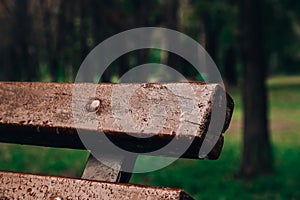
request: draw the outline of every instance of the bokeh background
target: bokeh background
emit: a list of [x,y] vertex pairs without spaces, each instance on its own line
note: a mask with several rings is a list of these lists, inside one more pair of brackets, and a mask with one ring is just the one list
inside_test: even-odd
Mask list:
[[[0,81],[40,81],[73,82],[82,61],[93,48],[107,38],[122,31],[134,28],[149,26],[170,28],[186,34],[203,45],[217,65],[225,82],[227,90],[232,96],[236,104],[231,125],[225,136],[225,145],[218,161],[180,159],[171,165],[159,171],[143,174],[135,174],[131,179],[131,183],[182,188],[197,199],[300,199],[300,57],[300,1],[294,0],[155,0],[148,1],[134,0],[80,0],[0,0]],[[36,173],[79,177],[89,154],[85,151],[14,145],[0,143],[0,169]],[[169,65],[189,79],[202,81],[195,69],[183,59],[173,54],[164,51],[144,49],[128,53],[115,60],[100,79],[103,82],[118,82],[120,77],[135,66],[151,62]],[[154,164],[160,159],[151,157],[140,157],[135,165]]]

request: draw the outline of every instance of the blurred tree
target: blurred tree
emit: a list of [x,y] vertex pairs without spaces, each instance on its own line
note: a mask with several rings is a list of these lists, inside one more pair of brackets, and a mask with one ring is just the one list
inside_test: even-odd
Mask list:
[[93,6],[91,1],[89,0],[85,1],[81,1],[79,2],[80,6],[80,42],[81,60],[83,61],[88,54],[90,50],[88,43],[89,37],[90,37],[89,33],[90,31],[90,27],[89,27],[91,19],[90,15],[92,7]]
[[[151,25],[151,20],[150,22],[151,16],[151,11],[154,9],[151,9],[153,4],[152,5],[152,1],[133,0],[134,14],[133,22],[132,26],[135,28],[142,27],[147,27]],[[149,58],[149,49],[144,49],[142,50],[136,51],[136,57],[137,63],[135,64],[139,65],[147,63]],[[145,36],[140,36],[143,37]]]
[[190,1],[193,3],[196,14],[198,21],[199,42],[204,45],[206,50],[214,61],[218,67],[221,72],[226,83],[233,86],[237,85],[237,73],[236,69],[237,59],[236,49],[237,45],[236,39],[238,26],[237,25],[238,18],[237,11],[237,4],[235,0],[228,0],[224,1],[218,0],[209,1],[207,0],[199,1]]
[[31,17],[29,13],[29,0],[23,0],[21,1],[15,0],[13,10],[13,24],[11,27],[12,44],[11,45],[11,53],[12,71],[14,71],[14,75],[8,79],[13,80],[26,80],[28,81],[37,80],[38,76],[38,71],[37,56],[35,53],[35,49],[32,44],[31,38],[31,34],[32,22]]
[[240,172],[241,176],[250,176],[269,173],[273,171],[273,159],[270,144],[267,113],[267,91],[265,83],[267,65],[264,48],[263,20],[262,15],[263,1],[259,0],[243,0],[241,3],[241,16],[242,54],[244,63],[243,84],[243,88],[244,122],[243,153],[242,162]]
[[231,46],[226,50],[224,58],[224,75],[226,83],[227,84],[230,86],[237,86],[238,81],[237,78],[237,72],[236,68],[237,62],[237,58],[235,46]]
[[296,72],[300,72],[299,64],[300,58],[299,60],[300,47],[300,35],[298,30],[299,24],[299,13],[300,5],[299,1],[291,0],[265,0],[263,18],[265,22],[264,32],[266,41],[265,45],[265,49],[267,53],[267,58],[271,63],[269,71],[270,74],[278,73],[293,74]]
[[[59,58],[60,50],[57,45],[57,39],[56,39],[52,24],[53,20],[55,16],[53,12],[53,4],[52,4],[48,1],[41,1],[41,9],[43,9],[43,31],[45,39],[46,55],[46,62],[50,67],[50,72],[52,81],[57,81],[57,76],[58,78],[57,72],[58,74]],[[64,4],[60,4],[60,13],[64,9]],[[63,20],[62,15],[63,14],[60,14],[60,20]],[[57,37],[61,37],[60,35]]]
[[[163,15],[166,28],[177,30],[179,29],[178,24],[179,26],[178,17],[179,1],[177,0],[165,0],[164,3],[165,11]],[[186,76],[187,75],[186,72],[188,71],[185,67],[181,61],[179,55],[174,54],[170,52],[167,52],[167,57],[166,62],[165,64],[170,67],[171,67],[176,70],[180,73]],[[166,44],[168,46],[172,44]]]
[[239,43],[237,42],[238,30],[238,5],[237,0],[225,0],[222,9],[222,13],[220,14],[223,19],[223,23],[221,27],[221,31],[220,36],[218,41],[220,48],[220,64],[221,72],[223,76],[223,79],[227,85],[232,86],[237,86],[238,82],[238,76],[237,67],[239,54],[237,52],[237,48],[239,47]]
[[[123,26],[126,26],[127,22],[128,22],[126,18],[123,18],[122,13],[120,8],[121,2],[114,0],[113,1],[107,0],[101,1],[95,0],[91,0],[92,14],[92,28],[94,44],[95,46],[99,44],[104,40],[111,36],[120,32]],[[106,69],[101,78],[101,82],[111,82],[111,77],[116,73],[116,69],[119,63],[116,61]]]
[[0,3],[0,20],[1,26],[0,37],[1,41],[0,48],[0,62],[1,72],[0,77],[1,75],[1,80],[12,80],[13,75],[14,71],[13,73],[12,63],[10,58],[11,58],[11,37],[7,36],[11,34],[10,28],[11,29],[12,20],[10,16],[13,14],[12,4],[13,2],[9,0],[1,0]]

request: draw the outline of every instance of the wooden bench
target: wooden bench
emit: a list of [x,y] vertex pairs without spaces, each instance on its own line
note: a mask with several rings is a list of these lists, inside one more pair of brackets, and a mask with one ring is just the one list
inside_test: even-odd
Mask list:
[[[92,151],[93,146],[86,145],[82,140],[82,135],[94,145],[98,145],[98,135],[104,135],[115,145],[129,152],[133,152],[137,155],[152,151],[154,156],[167,156],[174,157],[178,156],[177,149],[156,152],[172,141],[188,142],[189,146],[182,153],[181,158],[200,159],[218,159],[223,145],[223,133],[228,128],[233,109],[233,101],[218,84],[188,83],[151,83],[113,84],[103,83],[99,84],[83,83],[56,83],[0,82],[0,142],[77,149],[87,149]],[[101,152],[101,156],[116,168],[98,161],[93,154],[90,155],[81,179],[0,171],[0,199],[51,199],[55,200],[64,199],[193,199],[181,189],[177,189],[142,186],[127,184],[131,175],[128,169],[133,169],[136,156],[120,155],[116,152],[107,151]],[[222,123],[221,129],[210,128],[213,107],[219,107],[225,105],[224,117],[220,119]],[[200,151],[204,142],[213,142],[213,147],[208,154],[202,155]],[[137,127],[124,125],[124,117],[130,116]],[[92,91],[91,96],[86,95],[85,91]],[[163,107],[163,111],[152,111]],[[209,130],[217,133],[208,135]],[[75,87],[80,90],[74,91]]]

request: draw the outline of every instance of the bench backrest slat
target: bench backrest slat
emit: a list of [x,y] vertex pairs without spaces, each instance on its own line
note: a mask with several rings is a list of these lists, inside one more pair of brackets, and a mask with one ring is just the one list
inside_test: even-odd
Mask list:
[[[117,144],[138,152],[146,152],[154,148],[164,145],[174,138],[187,141],[196,138],[183,157],[198,158],[199,149],[210,122],[212,104],[215,102],[220,103],[219,91],[224,89],[217,84],[188,83],[122,84],[93,84],[83,83],[79,84],[63,83],[41,83],[11,82],[0,82],[0,89],[0,142],[5,142],[57,147],[80,148],[85,148],[75,129],[83,130],[92,137],[95,132],[103,132],[107,135]],[[231,99],[227,97],[227,112],[223,132],[228,126],[232,114],[233,104]],[[209,156],[211,159],[217,158],[221,149],[223,139],[221,135],[219,141]],[[134,140],[132,136],[128,137],[127,133],[137,136],[152,137],[141,144],[141,140]],[[128,125],[124,122],[129,115],[135,126]],[[168,156],[172,156],[171,152]]]

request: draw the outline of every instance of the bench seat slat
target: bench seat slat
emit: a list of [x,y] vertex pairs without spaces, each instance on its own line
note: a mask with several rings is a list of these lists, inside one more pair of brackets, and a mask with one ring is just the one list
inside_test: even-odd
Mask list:
[[141,186],[126,184],[119,184],[115,183],[101,182],[77,179],[49,176],[27,174],[7,172],[0,171],[0,199],[43,199],[49,199],[53,200],[64,199],[82,199],[80,200],[89,199],[100,199],[104,200],[117,199],[130,199],[134,200],[138,199],[165,200],[189,200],[193,199],[182,190],[178,189],[165,188]]

